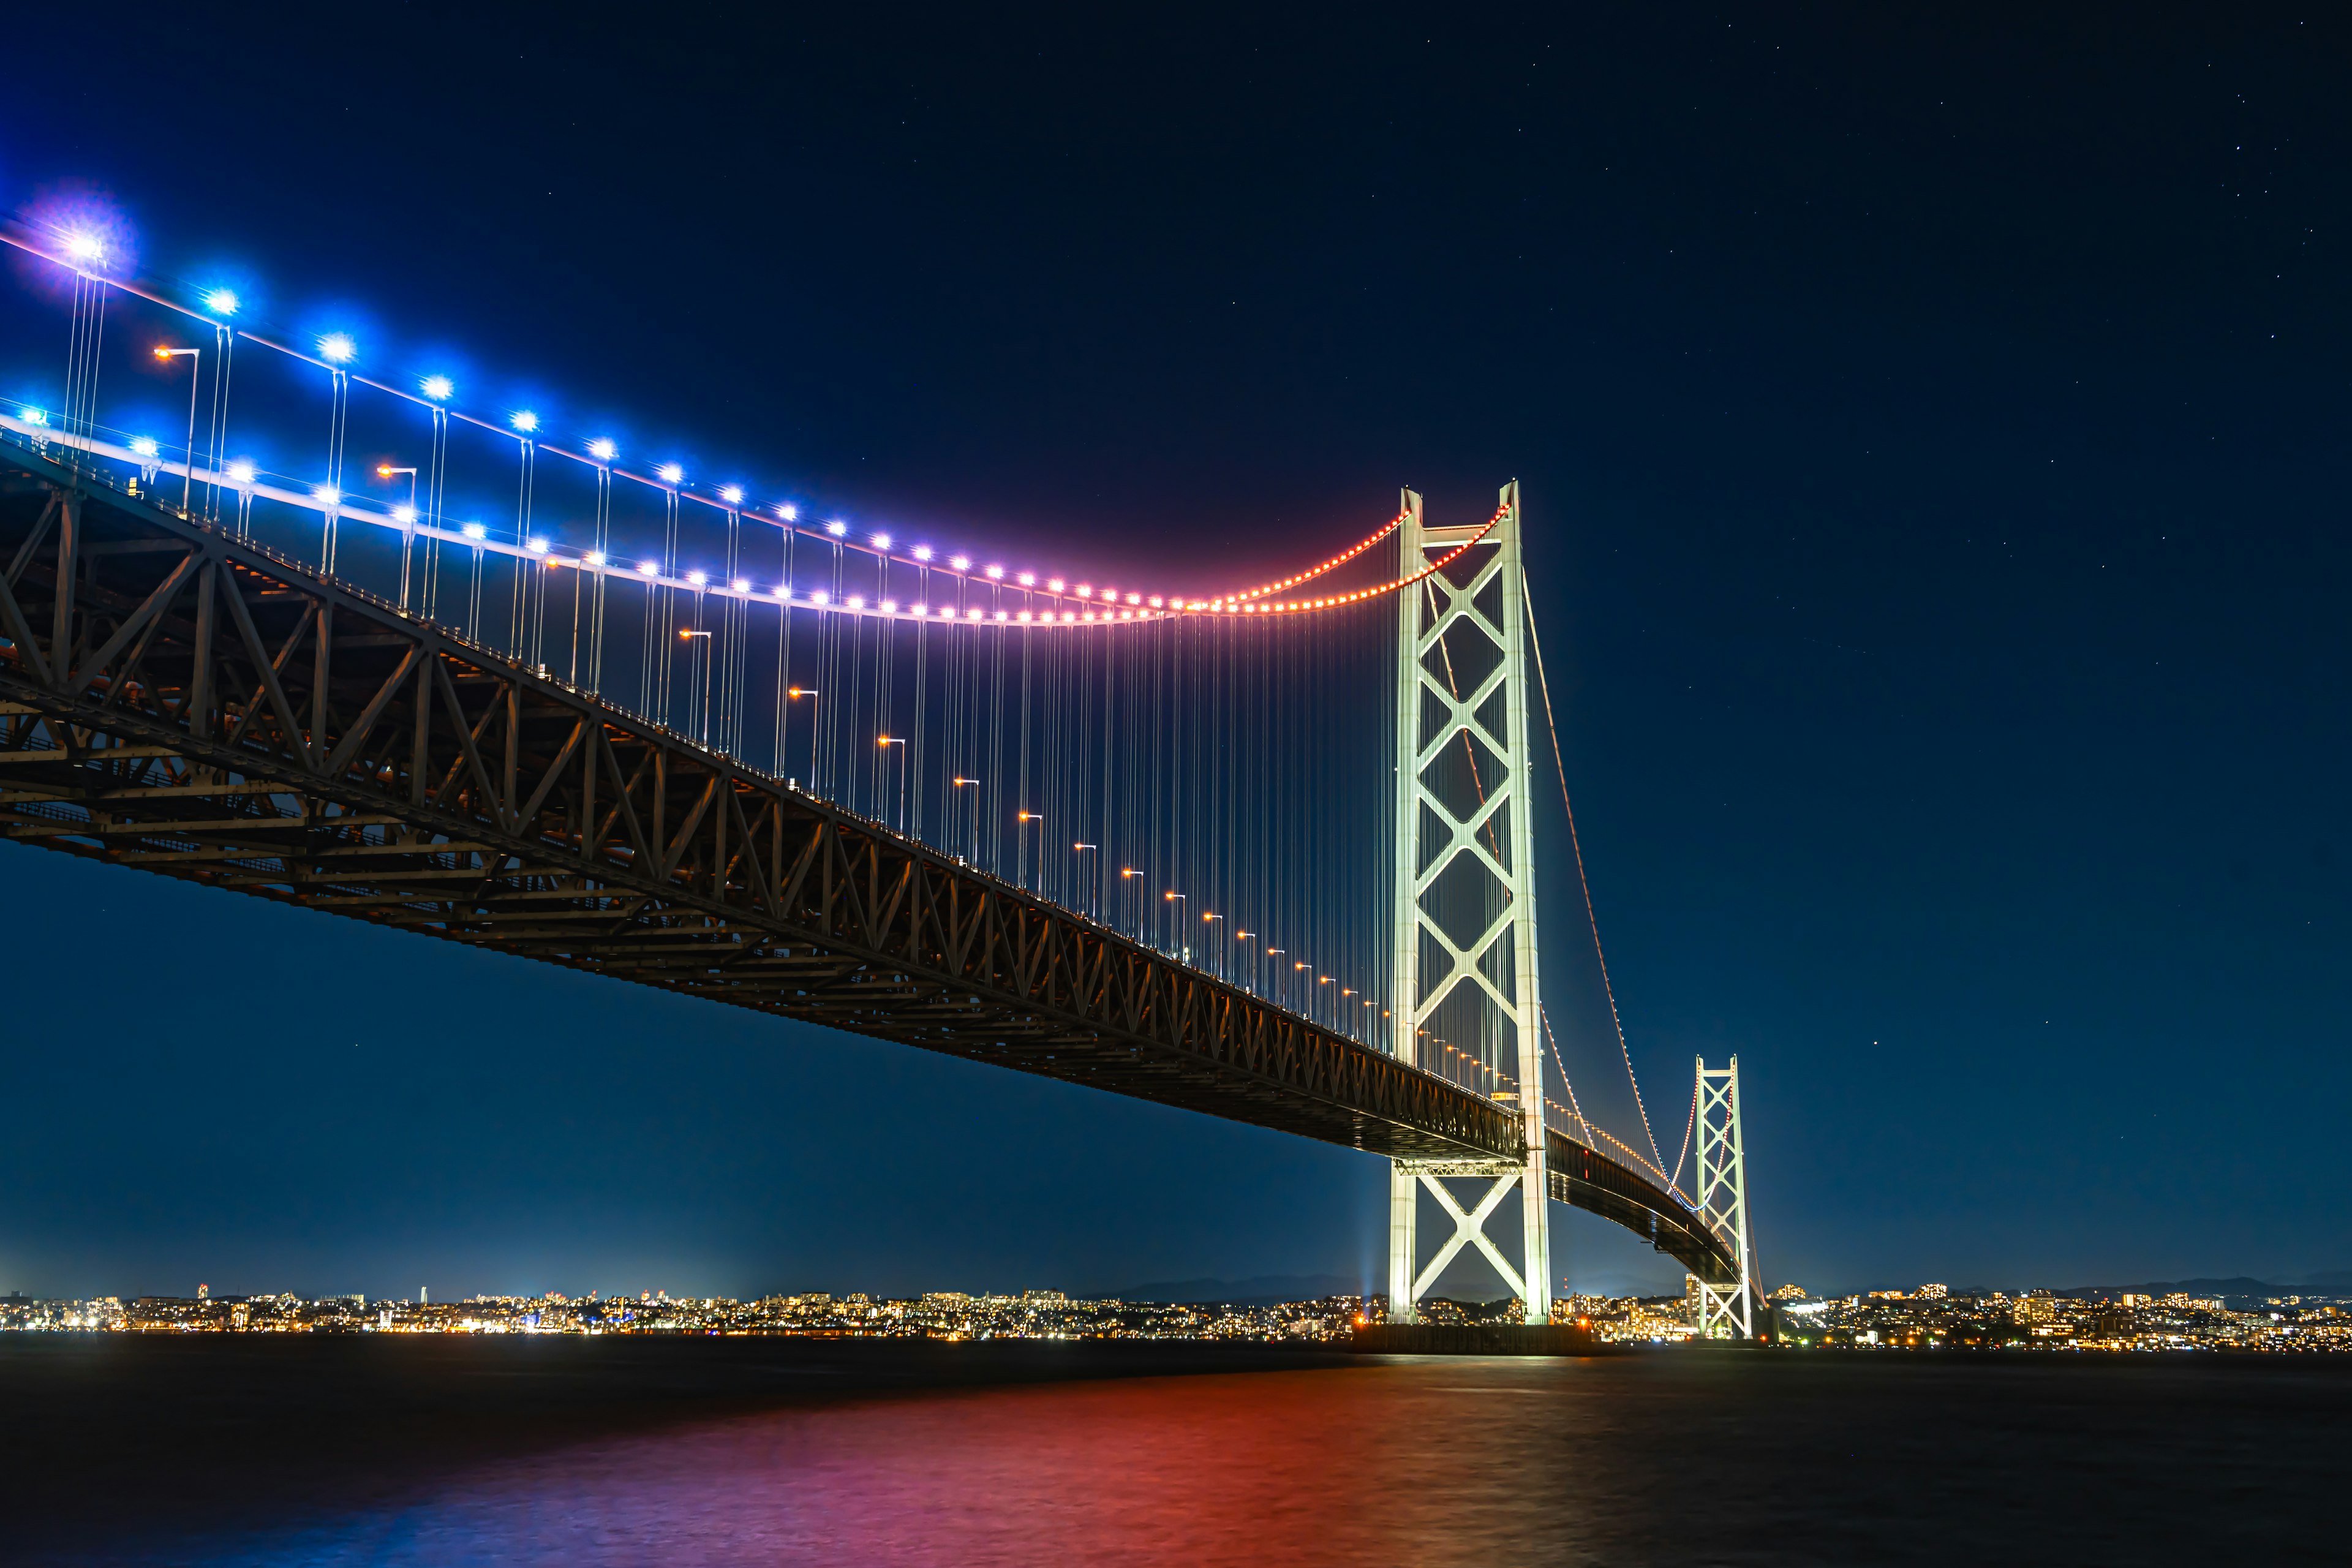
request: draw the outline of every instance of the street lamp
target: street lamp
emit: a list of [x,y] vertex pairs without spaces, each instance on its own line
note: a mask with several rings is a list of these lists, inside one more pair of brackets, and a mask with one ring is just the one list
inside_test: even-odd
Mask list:
[[[693,650],[700,658],[705,675],[698,726],[699,740],[702,744],[709,745],[709,735],[710,661],[707,648]],[[681,627],[678,634],[679,638],[689,642],[696,638],[709,639],[712,634],[706,630]]]
[[[1045,820],[1043,815],[1024,810],[1016,811],[1016,885],[1024,885],[1022,872],[1025,863],[1025,838],[1021,836],[1021,831],[1033,822],[1042,826]],[[1042,876],[1042,845],[1040,871]]]
[[[1100,845],[1079,842],[1073,845],[1073,850],[1075,854],[1082,855],[1087,852],[1099,852]],[[1100,919],[1098,901],[1093,898],[1094,889],[1089,884],[1090,904],[1094,905],[1093,910],[1094,916],[1097,920]]]
[[809,752],[812,779],[811,789],[815,790],[818,784],[815,778],[816,765],[817,727],[820,692],[818,689],[792,686],[786,689],[787,700],[796,701],[804,696],[812,700],[811,737]]
[[[907,781],[906,752],[902,750],[900,756],[901,763],[897,826],[898,831],[904,832]],[[907,738],[886,735],[877,737],[877,746],[885,750],[894,745],[903,748],[908,744]]]
[[1139,898],[1139,911],[1137,924],[1133,933],[1139,941],[1142,940],[1140,913],[1141,908],[1141,879],[1144,874],[1133,868],[1123,868],[1120,873],[1122,883],[1130,879],[1137,879],[1137,890]]
[[[1249,942],[1256,933],[1244,930],[1236,930],[1234,934],[1234,940],[1238,942]],[[1252,967],[1251,979],[1247,987],[1255,994],[1255,981],[1257,975],[1256,963],[1254,958]]]
[[[1283,984],[1283,973],[1277,969],[1275,977],[1276,984],[1276,1000],[1278,1004],[1286,1005],[1286,988]],[[1265,955],[1269,958],[1277,957],[1286,955],[1286,950],[1267,948]]]
[[376,470],[379,477],[389,479],[405,474],[409,482],[407,504],[396,516],[404,528],[401,594],[400,605],[404,611],[408,606],[411,592],[411,566],[416,519],[415,501],[418,470],[413,467],[403,468],[381,463]]
[[[971,823],[968,863],[978,865],[977,841],[981,809],[980,797],[975,795],[969,819]],[[982,779],[959,775],[952,778],[950,784],[953,788],[978,787],[982,783]]]
[[[1219,937],[1217,974],[1221,980],[1225,978],[1223,957],[1224,951],[1223,930],[1220,927],[1217,933]],[[1201,918],[1204,924],[1222,921],[1224,917],[1213,912],[1204,912]]]
[[[1163,892],[1163,901],[1179,905],[1184,904],[1187,896],[1171,890]],[[1181,923],[1181,918],[1186,911],[1181,907],[1171,911],[1179,921],[1178,931],[1182,929]],[[1189,958],[1189,946],[1179,942],[1176,945],[1181,950],[1181,956]]]
[[193,467],[193,427],[200,375],[201,350],[194,348],[173,348],[159,344],[153,352],[157,360],[167,365],[173,359],[184,356],[191,358],[190,398],[185,445],[184,448],[184,479],[183,512],[186,512],[190,503]]

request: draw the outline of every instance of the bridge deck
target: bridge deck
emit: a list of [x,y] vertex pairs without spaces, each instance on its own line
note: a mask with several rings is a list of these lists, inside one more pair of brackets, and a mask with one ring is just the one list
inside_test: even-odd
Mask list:
[[[246,541],[127,496],[33,451],[0,447],[0,830],[17,841],[1040,1074],[1383,1154],[1435,1159],[1521,1158],[1519,1125],[1511,1111],[1144,947],[1102,926]],[[1553,1132],[1553,1195],[1632,1227],[1708,1278],[1733,1278],[1723,1247],[1648,1177]]]

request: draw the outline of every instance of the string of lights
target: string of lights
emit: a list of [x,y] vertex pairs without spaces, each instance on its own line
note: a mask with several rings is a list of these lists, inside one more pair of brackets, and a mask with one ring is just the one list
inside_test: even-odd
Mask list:
[[[462,637],[839,806],[1491,1100],[1531,1099],[1632,1156],[1587,1114],[1562,1065],[1564,1109],[1493,1055],[1488,1022],[1466,1016],[1423,1051],[1395,1038],[1386,866],[1364,850],[1415,826],[1392,820],[1398,616],[1389,595],[1415,592],[1491,540],[1507,509],[1411,562],[1381,552],[1400,539],[1404,514],[1305,571],[1210,599],[1137,588],[1135,574],[1047,574],[918,542],[688,476],[681,463],[625,458],[616,436],[565,434],[543,405],[491,412],[460,406],[456,378],[435,371],[408,384],[368,366],[353,332],[265,331],[232,289],[198,291],[194,304],[108,274],[103,249],[0,239],[71,269],[74,309],[63,418],[28,402],[0,416],[7,436],[121,469],[144,500],[168,473],[184,516],[213,520],[255,547],[322,572]],[[106,300],[115,290],[212,334],[185,350],[192,375],[178,460],[159,437],[101,424],[101,343],[152,319]],[[333,408],[322,464],[304,479],[263,467],[269,430],[247,400],[268,375],[298,389],[288,407],[309,408],[323,376]],[[197,365],[211,365],[215,421],[199,444]],[[344,475],[344,457],[382,437],[396,447]],[[227,406],[227,360],[245,346],[238,402]],[[1040,644],[1038,632],[1092,631]]]

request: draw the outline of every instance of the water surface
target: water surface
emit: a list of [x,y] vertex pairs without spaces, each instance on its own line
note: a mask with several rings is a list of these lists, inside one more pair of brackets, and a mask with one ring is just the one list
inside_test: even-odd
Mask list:
[[[2,1492],[32,1562],[236,1563],[1719,1563],[2344,1560],[2334,1500],[2352,1447],[2352,1369],[2320,1361],[1982,1360],[1808,1353],[1660,1354],[1595,1360],[1244,1358],[1120,1357],[1105,1346],[966,1358],[796,1347],[779,1355],[690,1343],[583,1359],[483,1346],[366,1359],[362,1371],[289,1382],[280,1419],[251,1358],[215,1373],[202,1359],[100,1376],[123,1415],[158,1384],[179,1385],[97,1469],[68,1452],[37,1496]],[[356,1423],[344,1454],[331,1434]]]

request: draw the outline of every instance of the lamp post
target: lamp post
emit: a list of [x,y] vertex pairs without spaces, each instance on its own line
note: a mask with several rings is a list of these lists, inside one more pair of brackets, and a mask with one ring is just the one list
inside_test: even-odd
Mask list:
[[[1024,829],[1033,823],[1042,827],[1045,819],[1042,814],[1024,810],[1016,811],[1016,885],[1026,886],[1024,877],[1026,865],[1026,838],[1023,835]],[[1042,879],[1042,847],[1041,844],[1040,871]]]
[[201,350],[194,348],[174,348],[159,344],[154,351],[155,358],[167,365],[173,359],[184,356],[191,358],[190,396],[184,458],[184,489],[182,510],[184,515],[190,506],[193,468],[193,430],[197,395],[200,381]]
[[[978,862],[977,844],[979,825],[982,808],[980,796],[974,795],[969,817],[970,825],[969,854],[967,863],[976,866]],[[951,787],[959,789],[965,787],[978,788],[983,783],[980,778],[958,775],[950,780]]]
[[409,479],[408,500],[399,518],[403,524],[403,543],[400,605],[404,612],[408,608],[411,594],[412,559],[417,517],[415,508],[418,471],[415,467],[403,468],[381,463],[376,469],[378,477],[389,479],[404,474]]
[[[1096,844],[1081,843],[1073,843],[1073,853],[1082,856],[1088,852],[1099,852],[1100,846]],[[1098,921],[1100,920],[1099,901],[1095,896],[1095,884],[1089,883],[1090,902],[1092,916]]]
[[[1251,941],[1257,933],[1244,930],[1236,930],[1233,935],[1236,942],[1245,942]],[[1253,958],[1250,981],[1246,983],[1246,988],[1255,994],[1255,982],[1257,976],[1256,960]]]
[[[706,647],[692,650],[694,655],[700,657],[705,679],[702,684],[702,697],[697,728],[699,742],[707,746],[709,742],[709,651]],[[690,643],[697,638],[708,640],[711,635],[709,631],[692,628],[681,628],[678,634],[680,640]],[[692,667],[690,663],[688,674],[690,694],[692,690]],[[699,607],[698,601],[698,619]]]
[[1136,879],[1139,906],[1137,922],[1132,933],[1137,941],[1144,940],[1141,929],[1141,880],[1144,874],[1133,868],[1123,868],[1120,874],[1123,886],[1128,879]]
[[796,701],[804,696],[812,700],[811,736],[809,755],[812,777],[811,789],[815,790],[818,704],[821,694],[818,689],[792,686],[787,688],[787,700]]
[[[1221,980],[1225,979],[1223,928],[1221,924],[1217,927],[1218,943],[1217,950],[1218,959],[1216,973]],[[1213,912],[1204,912],[1202,917],[1203,924],[1223,921],[1223,916]]]
[[[1283,984],[1283,972],[1277,968],[1275,975],[1277,1005],[1286,1005],[1286,988]],[[1268,958],[1276,958],[1286,955],[1286,950],[1267,948],[1265,954]]]
[[[898,818],[895,826],[903,834],[906,803],[907,777],[906,753],[903,749],[900,753],[900,773]],[[877,737],[877,745],[885,751],[891,746],[907,747],[907,738],[886,735]]]
[[[1163,902],[1170,903],[1179,906],[1171,911],[1178,923],[1177,931],[1180,934],[1182,929],[1181,919],[1186,911],[1183,906],[1187,896],[1171,890],[1163,892]],[[1189,945],[1180,942],[1175,944],[1181,949],[1180,957],[1189,960]]]

